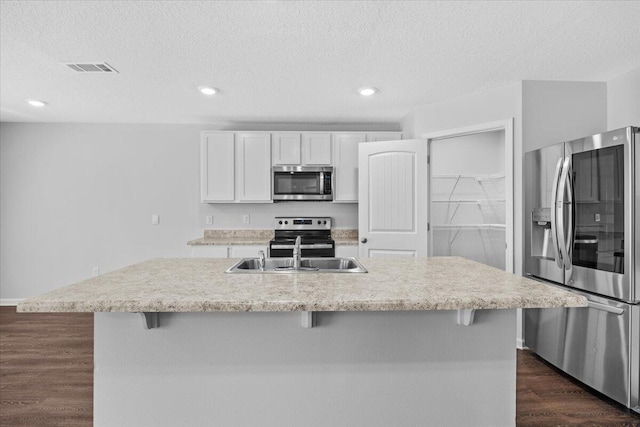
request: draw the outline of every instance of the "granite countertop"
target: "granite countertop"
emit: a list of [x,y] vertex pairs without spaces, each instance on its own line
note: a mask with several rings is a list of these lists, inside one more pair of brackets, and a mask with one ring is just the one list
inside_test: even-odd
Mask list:
[[190,241],[186,244],[193,246],[222,245],[222,246],[243,245],[268,245],[269,241],[274,237],[274,230],[262,230],[259,229],[255,230],[204,230],[204,237]]
[[[194,239],[186,243],[191,246],[199,246],[218,245],[222,246],[245,245],[268,245],[270,240],[274,237],[274,230],[261,230],[205,230],[203,238]],[[334,229],[332,232],[332,237],[335,241],[335,245],[358,245],[358,230],[352,229]]]
[[435,258],[368,258],[360,260],[370,273],[244,274],[228,274],[224,271],[239,259],[192,258],[184,259],[153,259],[52,291],[41,296],[27,299],[18,305],[18,312],[132,312],[291,311],[380,311],[405,310],[496,309],[585,306],[588,302],[584,297],[485,265],[457,257],[439,257]]

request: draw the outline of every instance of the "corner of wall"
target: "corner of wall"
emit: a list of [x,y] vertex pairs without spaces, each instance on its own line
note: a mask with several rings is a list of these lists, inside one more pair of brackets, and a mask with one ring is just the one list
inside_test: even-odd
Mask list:
[[629,126],[640,126],[640,67],[617,77],[607,82],[607,130],[611,130]]

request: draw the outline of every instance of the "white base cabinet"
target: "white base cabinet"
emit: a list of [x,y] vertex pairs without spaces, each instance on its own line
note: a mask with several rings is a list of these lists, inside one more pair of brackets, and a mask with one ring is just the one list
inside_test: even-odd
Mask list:
[[192,258],[257,258],[260,250],[264,251],[266,256],[268,253],[268,245],[198,245],[192,247]]
[[335,256],[338,257],[358,257],[358,246],[356,245],[336,245],[335,250]]

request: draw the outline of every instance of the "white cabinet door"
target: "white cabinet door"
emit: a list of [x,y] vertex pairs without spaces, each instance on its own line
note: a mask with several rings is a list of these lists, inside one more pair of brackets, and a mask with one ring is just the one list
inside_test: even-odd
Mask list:
[[332,165],[331,146],[331,133],[308,133],[302,135],[302,144],[303,162],[307,165]]
[[192,247],[192,258],[228,258],[228,246],[210,245],[196,245]]
[[212,132],[203,132],[201,135],[201,202],[232,202],[234,199],[234,133]]
[[354,245],[336,245],[335,250],[335,256],[338,257],[358,257],[358,246]]
[[334,168],[335,181],[334,185],[335,191],[334,198],[334,202],[348,202],[352,203],[358,201],[358,145],[366,140],[366,133],[337,133],[333,135],[333,146]]
[[268,251],[267,246],[255,245],[240,245],[236,246],[229,246],[229,258],[257,258],[260,250],[264,251],[266,257]]
[[427,256],[428,240],[427,219],[428,181],[427,140],[412,140],[381,142],[374,142],[360,145],[359,153],[360,201],[358,208],[359,238],[359,257],[408,257]]
[[402,139],[402,132],[376,132],[374,133],[367,133],[367,142],[387,141],[398,140]]
[[299,165],[301,162],[301,137],[299,133],[272,133],[273,165]]
[[242,202],[271,202],[272,197],[271,192],[271,146],[270,133],[236,133],[236,183],[235,200]]

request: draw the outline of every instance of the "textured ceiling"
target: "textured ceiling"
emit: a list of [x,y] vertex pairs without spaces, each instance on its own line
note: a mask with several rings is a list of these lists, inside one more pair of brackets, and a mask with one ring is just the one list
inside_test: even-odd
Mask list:
[[[2,1],[0,8],[0,96],[2,121],[198,123],[283,122],[338,123],[398,122],[415,106],[521,80],[606,81],[640,66],[640,1],[607,2],[446,2],[301,2],[37,1]],[[60,62],[107,62],[120,71],[115,75],[73,73]],[[220,94],[207,99],[195,90],[200,84],[220,87]],[[355,89],[370,85],[380,88],[378,96],[362,98]],[[26,98],[44,100],[50,104],[41,110],[26,105]]]

